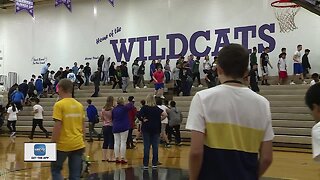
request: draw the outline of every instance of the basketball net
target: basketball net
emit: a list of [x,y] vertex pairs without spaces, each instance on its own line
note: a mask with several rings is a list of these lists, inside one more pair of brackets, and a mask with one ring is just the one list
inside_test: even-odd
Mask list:
[[275,15],[280,27],[280,32],[283,33],[287,33],[299,28],[295,25],[294,19],[296,15],[300,9],[300,6],[294,3],[289,0],[278,0],[280,1],[275,1],[271,3],[271,5],[273,8]]

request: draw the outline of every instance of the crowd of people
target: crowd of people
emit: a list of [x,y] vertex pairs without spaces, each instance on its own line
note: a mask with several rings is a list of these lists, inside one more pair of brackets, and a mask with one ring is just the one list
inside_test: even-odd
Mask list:
[[[158,150],[161,137],[165,148],[170,148],[170,142],[167,137],[174,135],[176,145],[181,146],[180,125],[182,121],[182,116],[174,101],[170,101],[170,106],[166,106],[162,105],[163,99],[156,97],[151,93],[141,103],[140,108],[136,108],[134,96],[129,96],[127,100],[123,97],[118,97],[116,100],[113,96],[108,96],[104,107],[99,112],[90,99],[87,100],[88,105],[86,109],[89,123],[89,130],[90,138],[88,142],[93,142],[92,134],[95,133],[100,139],[100,134],[95,131],[95,124],[101,120],[103,124],[102,130],[103,134],[102,161],[113,162],[125,165],[128,161],[126,157],[126,149],[134,149],[133,130],[137,128],[137,133],[136,138],[142,136],[144,148],[143,169],[148,169],[150,149],[152,145],[152,168],[155,170],[160,163],[158,157]],[[62,165],[66,158],[69,157],[69,178],[80,178],[81,160],[84,151],[85,131],[83,106],[72,97],[72,91],[73,83],[67,79],[63,79],[58,83],[60,100],[56,102],[53,108],[53,118],[55,122],[52,137],[52,141],[57,143],[57,161],[51,163],[51,170],[53,179],[59,179],[61,176]],[[75,139],[70,142],[69,139]]]
[[[308,56],[310,52],[310,49],[305,49],[303,56],[301,52],[303,48],[302,45],[298,45],[296,51],[292,56],[293,64],[293,74],[294,76],[290,83],[292,85],[294,85],[300,81],[302,81],[302,84],[308,84],[305,80],[310,78],[310,71],[311,67]],[[258,82],[260,79],[258,71],[257,48],[253,46],[252,52],[250,55],[250,69],[249,73],[250,79],[250,85],[253,91],[259,92]],[[277,68],[278,72],[278,85],[282,85],[287,83],[288,79],[288,69],[287,71],[288,64],[287,57],[286,48],[282,48],[278,58]],[[270,49],[269,47],[265,47],[263,51],[260,56],[260,62],[261,72],[262,76],[261,85],[270,85],[268,82],[269,70],[269,66],[272,70],[273,67],[270,61],[268,53],[269,53]],[[312,86],[316,82],[318,82],[318,74],[314,73],[311,77],[313,80],[311,84]]]
[[[49,133],[43,126],[43,108],[39,103],[41,98],[51,96],[58,93],[59,97],[53,108],[53,118],[55,122],[52,135],[52,142],[57,142],[57,161],[51,164],[52,179],[61,179],[62,164],[69,157],[69,179],[80,177],[81,163],[85,146],[85,118],[89,124],[89,142],[93,142],[93,135],[96,135],[99,141],[103,136],[102,161],[126,164],[128,161],[126,157],[126,149],[134,149],[136,140],[142,136],[144,149],[143,169],[149,169],[150,148],[152,145],[152,168],[156,168],[160,164],[158,156],[159,143],[162,142],[165,148],[171,148],[172,136],[174,134],[176,145],[181,146],[180,126],[182,122],[182,115],[174,101],[167,102],[163,96],[165,84],[173,80],[176,95],[190,96],[192,87],[196,84],[199,88],[203,86],[200,77],[200,57],[188,56],[186,61],[182,55],[177,61],[175,66],[171,71],[170,60],[166,60],[164,67],[160,60],[150,62],[150,83],[154,83],[155,93],[147,96],[141,103],[140,107],[136,107],[134,97],[130,96],[127,100],[123,97],[108,96],[104,107],[98,111],[91,99],[87,100],[86,114],[84,113],[82,104],[74,99],[75,88],[81,89],[82,85],[88,86],[92,82],[96,89],[91,97],[98,97],[100,84],[111,85],[113,89],[119,86],[125,94],[129,86],[130,76],[126,62],[122,61],[119,66],[109,58],[105,59],[102,54],[97,62],[98,68],[93,74],[89,63],[80,66],[75,62],[73,67],[60,68],[57,72],[48,69],[52,64],[48,63],[42,68],[39,77],[33,75],[29,82],[25,80],[20,84],[15,84],[8,90],[8,103],[6,107],[0,106],[0,117],[4,120],[4,114],[8,115],[8,121],[7,126],[10,131],[10,137],[14,140],[16,133],[16,125],[19,111],[23,111],[23,104],[31,105],[31,101],[36,102],[31,111],[34,116],[31,132],[29,138],[33,139],[35,129],[38,125],[48,139]],[[212,164],[217,170],[219,162],[236,170],[238,175],[245,171],[243,163],[257,164],[251,169],[256,173],[248,172],[243,177],[253,177],[262,175],[271,163],[273,131],[271,124],[270,107],[265,99],[245,88],[248,74],[251,88],[254,92],[259,92],[258,82],[260,79],[258,69],[257,50],[254,46],[251,56],[239,45],[233,44],[222,49],[217,57],[211,63],[208,55],[204,57],[203,66],[203,71],[207,85],[210,89],[196,94],[192,101],[186,128],[191,130],[190,175],[192,179],[204,179],[212,175],[223,179],[228,172],[220,171],[211,171],[212,168],[205,168]],[[305,54],[301,56],[302,45],[297,45],[297,52],[293,55],[295,77],[290,84],[295,84],[299,78],[306,85],[305,79],[309,77],[309,72],[311,68],[308,57],[310,50],[306,49]],[[137,58],[132,65],[133,88],[147,88],[144,78],[146,61],[141,61]],[[268,67],[273,68],[268,56],[269,50],[267,46],[260,57],[260,63],[262,74],[262,85],[268,85]],[[278,63],[279,84],[285,84],[288,76],[287,70],[286,49],[282,48]],[[228,126],[231,134],[233,130],[239,134],[231,140],[227,138],[217,139],[219,130]],[[226,156],[248,156],[252,157],[241,161],[232,161]],[[256,108],[260,118],[263,113],[265,118],[258,122],[250,123],[257,119],[251,112]],[[311,85],[319,83],[319,75],[315,73],[311,75]],[[245,107],[241,106],[241,98],[251,101],[252,106]],[[95,125],[101,121],[103,122],[102,133],[98,133],[95,129]],[[246,132],[243,128],[251,128],[255,137],[245,136]],[[231,112],[227,109],[223,110],[219,107],[232,106],[238,104]],[[255,143],[247,147],[243,142],[248,140]],[[242,94],[240,98],[232,97],[240,94]],[[246,119],[239,119],[239,113],[241,117],[246,117]],[[134,131],[136,139],[133,139]]]

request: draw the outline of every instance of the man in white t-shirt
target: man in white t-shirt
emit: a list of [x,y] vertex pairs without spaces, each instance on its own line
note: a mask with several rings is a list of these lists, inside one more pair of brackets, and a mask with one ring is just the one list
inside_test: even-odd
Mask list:
[[[306,84],[306,81],[304,81],[303,72],[303,70],[301,58],[302,57],[301,55],[302,45],[298,45],[297,48],[297,50],[294,54],[293,58],[294,64],[293,63],[294,74],[296,77],[296,79],[301,79],[303,82],[303,84]],[[290,84],[295,84],[293,80]]]
[[278,84],[281,85],[285,84],[286,81],[288,76],[287,73],[286,55],[286,53],[281,53],[279,56],[278,66],[279,82]]
[[[168,125],[168,118],[165,118],[165,119],[161,121],[161,136],[165,142],[165,146],[166,148],[170,148],[171,147],[166,133],[166,129]],[[162,100],[161,98],[157,98],[156,101],[157,106],[165,112],[167,113],[169,112],[169,108],[162,104]]]
[[34,100],[36,104],[33,107],[33,113],[34,115],[32,128],[31,135],[30,134],[29,139],[33,140],[33,138],[34,132],[36,127],[39,126],[39,127],[45,134],[47,139],[49,135],[47,131],[43,126],[43,112],[44,112],[43,108],[39,103],[39,99],[37,98]]
[[67,75],[67,79],[70,79],[73,84],[72,97],[73,99],[74,97],[74,87],[76,84],[76,76],[72,70],[73,69],[69,70],[69,73]]
[[196,93],[191,103],[186,128],[191,130],[191,145],[189,159],[189,164],[190,180],[235,179],[259,179],[269,167],[272,161],[272,142],[274,135],[271,123],[271,118],[270,105],[268,100],[249,89],[244,83],[244,78],[248,71],[249,59],[249,55],[247,49],[238,44],[231,44],[221,49],[218,56],[217,72],[221,85]]
[[307,90],[305,97],[305,102],[311,111],[311,113],[314,119],[316,124],[313,126],[312,131],[312,144],[313,156],[314,160],[319,162],[320,160],[320,98],[319,100],[320,94],[320,84],[318,83],[316,83]]

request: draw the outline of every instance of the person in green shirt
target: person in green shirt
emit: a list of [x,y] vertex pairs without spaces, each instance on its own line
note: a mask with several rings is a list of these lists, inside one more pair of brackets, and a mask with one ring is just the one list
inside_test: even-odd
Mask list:
[[200,62],[200,57],[197,57],[193,64],[192,69],[193,79],[193,83],[197,77],[198,82],[198,86],[201,87],[202,87],[202,85],[200,79],[200,74],[199,70]]
[[253,51],[250,55],[250,69],[254,68],[253,67],[253,65],[257,64],[257,58],[256,54],[257,52],[257,48],[255,47],[253,47]]

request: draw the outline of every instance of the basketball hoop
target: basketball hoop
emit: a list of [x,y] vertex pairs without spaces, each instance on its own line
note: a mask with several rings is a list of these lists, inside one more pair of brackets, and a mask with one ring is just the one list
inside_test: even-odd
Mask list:
[[279,24],[280,28],[280,32],[285,33],[287,33],[291,31],[293,31],[298,28],[297,27],[295,24],[294,20],[295,16],[298,12],[300,10],[300,6],[294,3],[289,0],[278,0],[271,3],[271,5],[274,10],[275,16]]

